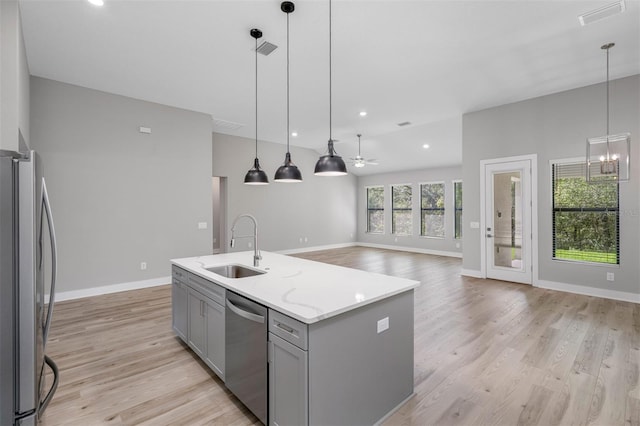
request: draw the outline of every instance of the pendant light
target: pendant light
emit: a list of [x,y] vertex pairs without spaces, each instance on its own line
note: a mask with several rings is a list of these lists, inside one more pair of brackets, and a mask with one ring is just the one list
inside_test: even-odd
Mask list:
[[269,183],[267,175],[260,167],[258,156],[258,55],[257,57],[258,49],[258,39],[262,37],[262,32],[258,29],[250,29],[250,34],[255,40],[255,50],[254,48],[255,56],[255,122],[256,120],[255,129],[255,156],[253,168],[250,169],[245,176],[244,183],[248,185],[266,185]]
[[281,10],[286,13],[287,17],[287,149],[284,164],[278,168],[275,174],[274,181],[278,182],[293,183],[302,182],[302,176],[300,171],[296,165],[292,162],[289,147],[290,128],[289,123],[289,61],[289,14],[295,10],[295,6],[293,2],[287,1],[281,2]]
[[586,180],[590,183],[609,183],[628,182],[630,178],[630,133],[624,133],[611,135],[609,123],[610,119],[609,114],[609,50],[616,45],[612,42],[601,46],[601,49],[606,51],[606,135],[604,136],[587,139],[587,145],[586,160],[587,164],[586,171]]
[[334,142],[332,138],[332,58],[331,15],[331,0],[329,0],[329,127],[328,154],[321,156],[315,166],[314,174],[318,176],[341,176],[347,174],[346,164],[341,157],[336,154],[334,147]]

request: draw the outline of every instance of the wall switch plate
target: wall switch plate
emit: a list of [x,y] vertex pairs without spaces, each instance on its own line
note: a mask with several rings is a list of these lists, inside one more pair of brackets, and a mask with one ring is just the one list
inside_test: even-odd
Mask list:
[[140,265],[140,269],[142,270],[146,270],[147,268],[147,263],[145,262],[141,262]]
[[377,322],[377,333],[380,333],[388,329],[389,327],[389,317],[385,317]]
[[480,225],[479,222],[470,222],[470,228],[473,229],[479,229]]
[[614,281],[614,273],[612,272],[607,272],[606,277],[607,281]]
[[151,134],[151,128],[149,127],[139,127],[139,132],[142,133],[147,134]]
[[198,225],[198,229],[207,229],[207,222],[199,222]]

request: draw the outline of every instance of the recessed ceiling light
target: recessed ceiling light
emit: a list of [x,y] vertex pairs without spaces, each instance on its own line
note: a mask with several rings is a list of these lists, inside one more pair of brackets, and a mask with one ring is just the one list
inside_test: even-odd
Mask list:
[[294,132],[291,133],[292,138],[293,137],[297,137],[298,135],[298,133],[294,131]]
[[102,6],[104,5],[104,1],[102,0],[89,0],[87,1],[93,5],[98,6]]
[[423,148],[426,149],[427,149],[431,146],[428,144],[423,144]]
[[362,117],[363,117],[367,115],[367,112],[366,111],[362,111],[358,114]]

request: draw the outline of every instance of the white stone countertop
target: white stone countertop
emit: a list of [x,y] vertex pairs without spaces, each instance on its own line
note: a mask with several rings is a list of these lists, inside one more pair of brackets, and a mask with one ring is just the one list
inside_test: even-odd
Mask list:
[[[270,252],[263,252],[259,267],[253,268],[253,251],[247,251],[170,260],[171,263],[221,286],[305,323],[310,324],[389,297],[417,287],[420,282],[297,258]],[[254,269],[258,269],[267,273],[244,278],[228,278],[208,271],[204,268],[229,264],[237,264]]]

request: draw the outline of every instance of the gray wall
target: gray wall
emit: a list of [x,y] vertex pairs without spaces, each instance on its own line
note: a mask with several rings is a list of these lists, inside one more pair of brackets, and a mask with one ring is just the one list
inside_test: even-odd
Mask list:
[[[462,167],[448,167],[364,176],[358,178],[358,193],[357,197],[358,207],[358,241],[364,243],[415,248],[425,250],[462,253],[462,239],[454,239],[453,181],[462,179]],[[420,183],[445,182],[445,238],[429,238],[420,236]],[[412,184],[412,202],[413,206],[412,217],[413,232],[411,236],[397,236],[391,234],[391,186],[396,184]],[[381,186],[385,187],[385,234],[370,234],[366,232],[367,221],[366,204],[366,186]],[[463,183],[463,195],[467,184]]]
[[[549,161],[566,158],[585,157],[586,138],[606,134],[605,95],[605,84],[599,84],[467,114],[463,116],[463,127],[464,231],[465,239],[463,269],[480,271],[481,229],[469,229],[469,221],[480,221],[480,160],[537,153],[538,170],[538,235],[539,279],[543,280],[640,294],[639,254],[640,250],[640,207],[639,203],[640,151],[638,144],[640,137],[639,119],[640,115],[640,76],[636,75],[610,82],[611,116],[611,133],[632,132],[632,182],[620,184],[620,235],[621,258],[619,267],[592,266],[552,260],[551,187]],[[606,272],[615,272],[615,282],[606,282]]]
[[[87,89],[36,77],[31,78],[31,130],[32,144],[42,157],[59,244],[59,292],[170,276],[169,259],[211,253],[212,239],[210,229],[198,230],[198,222],[211,222],[211,118],[207,115]],[[139,133],[139,126],[152,127],[152,135]],[[147,261],[147,270],[141,270],[139,264]]]
[[30,139],[29,132],[29,121],[30,117],[29,108],[29,72],[23,36],[18,2],[14,0],[1,0],[0,5],[0,136],[0,149],[17,150],[24,147],[19,147],[19,134],[22,134],[24,141],[28,144]]
[[[318,177],[312,174],[319,154],[309,149],[291,147],[292,161],[300,168],[303,178],[303,183],[274,183],[273,177],[277,168],[283,163],[286,150],[285,145],[259,141],[258,155],[261,165],[269,177],[270,184],[266,186],[243,185],[245,173],[252,167],[255,154],[254,140],[250,139],[213,133],[213,172],[215,176],[227,177],[227,234],[225,243],[228,247],[231,223],[238,214],[249,213],[256,217],[259,225],[259,245],[261,249],[273,251],[301,249],[318,246],[349,243],[355,241],[356,225],[356,177],[352,175],[337,177]],[[230,251],[248,250],[249,239],[238,241],[236,248]],[[253,229],[245,223],[238,225],[239,234],[244,235]]]

